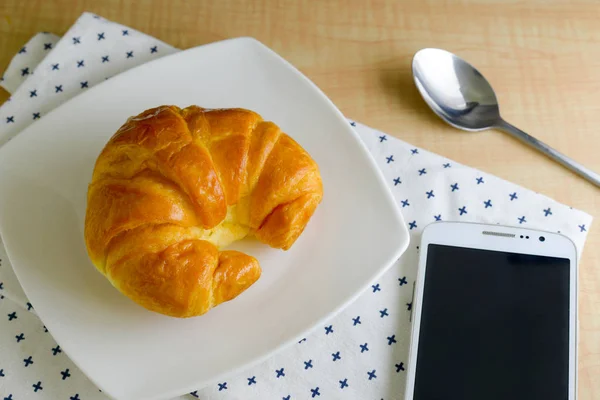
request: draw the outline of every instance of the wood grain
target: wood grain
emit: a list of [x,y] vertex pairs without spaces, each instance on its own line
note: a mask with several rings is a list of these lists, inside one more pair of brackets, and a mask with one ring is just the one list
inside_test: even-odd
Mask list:
[[[246,35],[256,37],[294,64],[327,93],[345,115],[419,146],[529,188],[596,216],[600,215],[600,190],[508,136],[496,131],[473,134],[459,132],[445,125],[428,110],[413,86],[409,64],[414,52],[423,47],[440,47],[458,53],[476,65],[497,90],[504,118],[596,171],[600,171],[600,10],[597,1],[520,1],[480,0],[464,1],[332,0],[313,3],[289,0],[190,2],[181,0],[131,1],[108,0],[101,2],[86,0],[34,1],[4,0],[0,4],[0,69],[4,69],[12,57],[31,36],[42,30],[62,35],[83,11],[90,11],[152,35],[182,49],[226,38]],[[579,398],[585,400],[600,399],[600,223],[590,230],[580,269],[580,303]],[[9,97],[3,93],[0,102]]]

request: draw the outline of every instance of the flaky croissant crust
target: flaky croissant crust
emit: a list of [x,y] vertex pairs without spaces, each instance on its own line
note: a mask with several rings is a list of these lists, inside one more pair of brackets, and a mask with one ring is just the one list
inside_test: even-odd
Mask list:
[[97,159],[88,193],[84,236],[90,259],[118,290],[145,308],[173,317],[189,317],[203,314],[213,307],[238,296],[260,277],[261,270],[257,259],[240,252],[218,250],[250,234],[274,248],[289,249],[303,231],[323,196],[322,182],[317,164],[303,148],[274,124],[263,120],[257,113],[243,109],[225,109],[211,110],[193,106],[182,109],[175,106],[162,106],[148,110],[128,120],[109,141]]

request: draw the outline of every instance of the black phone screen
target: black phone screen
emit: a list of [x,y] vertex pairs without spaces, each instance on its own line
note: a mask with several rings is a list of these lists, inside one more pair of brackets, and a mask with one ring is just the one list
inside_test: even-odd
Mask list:
[[516,400],[523,399],[568,400],[569,352],[569,323],[570,261],[566,259],[430,244],[428,248],[417,357],[414,400]]

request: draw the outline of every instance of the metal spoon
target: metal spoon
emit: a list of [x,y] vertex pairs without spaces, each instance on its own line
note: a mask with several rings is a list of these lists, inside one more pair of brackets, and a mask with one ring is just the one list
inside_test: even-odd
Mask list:
[[468,63],[452,53],[439,49],[428,48],[418,51],[414,56],[412,66],[414,79],[417,87],[426,102],[436,114],[449,124],[457,128],[469,131],[480,131],[491,128],[496,128],[508,133],[533,147],[600,187],[600,175],[587,168],[505,121],[500,117],[499,106],[494,91],[483,75]]

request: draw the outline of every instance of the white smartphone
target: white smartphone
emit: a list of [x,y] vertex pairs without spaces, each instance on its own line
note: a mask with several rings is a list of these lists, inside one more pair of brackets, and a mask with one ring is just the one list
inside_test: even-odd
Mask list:
[[575,400],[577,392],[576,376],[578,331],[577,304],[577,253],[575,244],[563,235],[527,229],[470,223],[441,222],[430,225],[423,232],[411,315],[412,327],[405,400]]

